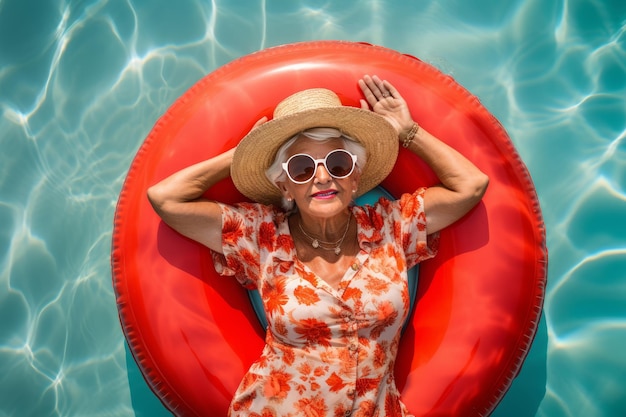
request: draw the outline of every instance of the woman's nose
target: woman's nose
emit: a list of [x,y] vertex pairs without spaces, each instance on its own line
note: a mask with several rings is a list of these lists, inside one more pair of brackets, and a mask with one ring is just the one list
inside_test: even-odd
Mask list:
[[326,169],[326,168],[323,163],[319,163],[316,171],[314,181],[318,183],[325,183],[332,179],[331,175],[330,175]]

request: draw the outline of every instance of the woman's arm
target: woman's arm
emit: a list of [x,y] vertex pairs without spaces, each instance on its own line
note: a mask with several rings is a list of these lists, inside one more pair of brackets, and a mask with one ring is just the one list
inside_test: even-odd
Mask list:
[[446,227],[458,220],[473,208],[482,198],[488,186],[489,178],[467,159],[457,151],[441,141],[420,127],[414,138],[409,144],[408,149],[417,155],[431,167],[441,182],[441,184],[428,188],[424,196],[424,208],[427,220],[428,234],[433,233]]
[[[407,141],[409,149],[428,164],[442,183],[430,188],[426,191],[424,198],[425,210],[427,221],[428,233],[434,233],[452,224],[464,215],[480,201],[486,190],[489,180],[487,176],[461,154],[419,126],[412,140]],[[366,108],[368,103],[376,113],[380,114],[393,124],[398,132],[400,142],[404,143],[415,124],[405,101],[393,85],[376,77],[366,76],[358,82],[367,100],[362,102],[362,107]]]
[[229,176],[234,148],[215,157],[186,168],[170,176],[148,189],[148,198],[157,213],[165,223],[183,235],[199,242],[217,252],[222,253],[222,229],[221,210],[218,204],[202,197],[204,192],[221,180]]
[[[217,252],[222,254],[222,215],[220,205],[216,202],[202,197],[205,192],[218,182],[230,176],[230,168],[235,148],[214,157],[186,168],[170,176],[148,189],[148,199],[157,213],[165,223],[180,233],[204,245]],[[268,117],[263,117],[254,124],[253,129],[267,121]]]

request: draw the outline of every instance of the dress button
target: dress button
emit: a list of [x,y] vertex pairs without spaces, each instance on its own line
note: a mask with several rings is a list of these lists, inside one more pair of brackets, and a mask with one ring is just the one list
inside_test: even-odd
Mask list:
[[343,414],[347,417],[349,417],[352,413],[352,411],[347,411]]
[[353,351],[357,350],[358,347],[357,346],[355,343],[351,343],[348,347],[349,350]]

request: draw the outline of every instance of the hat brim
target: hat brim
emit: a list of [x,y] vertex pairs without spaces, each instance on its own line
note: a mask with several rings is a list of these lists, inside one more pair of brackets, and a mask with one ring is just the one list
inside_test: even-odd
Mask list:
[[278,148],[289,139],[298,133],[314,127],[325,127],[336,128],[346,135],[360,142],[367,150],[367,162],[362,170],[357,194],[362,195],[378,185],[392,170],[398,154],[398,139],[396,129],[381,116],[368,110],[353,107],[341,106],[342,107],[318,108],[304,111],[269,121],[255,128],[241,140],[234,153],[231,169],[231,176],[235,186],[242,194],[254,201],[265,204],[280,205],[282,195],[279,189],[266,178],[265,172],[274,161]]

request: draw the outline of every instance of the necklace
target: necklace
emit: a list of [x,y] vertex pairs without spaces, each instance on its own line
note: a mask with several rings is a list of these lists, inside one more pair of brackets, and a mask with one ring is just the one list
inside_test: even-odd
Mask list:
[[341,252],[341,246],[346,236],[350,226],[351,216],[351,211],[343,234],[341,238],[334,242],[329,242],[320,240],[314,237],[309,235],[303,228],[301,220],[298,221],[298,225],[300,230],[305,237],[311,241],[311,246],[315,249],[332,250],[338,256]]

